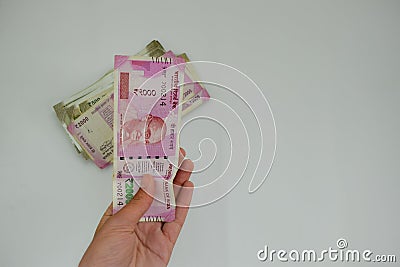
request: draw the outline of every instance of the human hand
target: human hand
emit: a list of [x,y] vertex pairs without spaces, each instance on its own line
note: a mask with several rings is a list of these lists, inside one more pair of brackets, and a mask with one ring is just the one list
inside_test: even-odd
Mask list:
[[167,265],[171,256],[173,248],[176,242],[186,218],[191,200],[194,185],[189,179],[193,168],[193,164],[189,159],[182,160],[185,156],[185,152],[182,148],[180,151],[180,167],[174,179],[174,190],[176,201],[176,213],[175,220],[167,223],[157,222],[138,222],[150,206],[153,200],[152,193],[154,190],[154,183],[152,175],[144,175],[142,182],[142,187],[130,202],[116,214],[112,216],[112,203],[107,209],[100,221],[92,241],[82,258],[79,266],[116,266],[120,267],[131,266],[150,266],[155,267]]

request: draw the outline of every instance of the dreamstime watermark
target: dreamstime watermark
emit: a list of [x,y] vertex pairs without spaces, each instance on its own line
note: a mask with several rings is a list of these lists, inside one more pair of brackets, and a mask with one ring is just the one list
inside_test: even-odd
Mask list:
[[319,251],[311,249],[309,250],[298,250],[294,249],[289,251],[285,250],[271,250],[267,245],[262,249],[257,252],[257,256],[258,260],[263,262],[267,261],[271,262],[275,261],[286,262],[322,262],[326,261],[337,262],[376,262],[395,263],[397,259],[396,255],[382,254],[374,254],[372,250],[367,249],[362,251],[355,249],[348,249],[348,244],[347,239],[341,238],[337,240],[335,248],[331,247]]

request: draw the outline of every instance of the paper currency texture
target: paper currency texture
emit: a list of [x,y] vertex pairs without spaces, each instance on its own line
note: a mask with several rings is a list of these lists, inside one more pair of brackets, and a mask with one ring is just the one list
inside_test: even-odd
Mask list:
[[[109,165],[113,160],[113,137],[112,124],[104,114],[108,114],[113,112],[113,105],[110,106],[110,101],[112,101],[114,85],[113,71],[109,71],[101,78],[93,84],[72,96],[68,99],[55,105],[54,109],[62,125],[78,152],[86,159],[91,159],[98,167],[103,168]],[[182,89],[183,116],[196,108],[209,98],[207,91],[200,83],[191,82],[198,80],[197,74],[193,67],[190,65],[186,67]],[[161,44],[157,41],[153,39],[143,50],[136,54],[136,56],[151,56],[158,58],[163,55],[166,58],[173,58],[177,57],[189,63],[189,59],[185,53],[177,56],[171,51],[166,52]],[[199,96],[200,91],[205,91],[200,101],[194,98]]]
[[172,179],[175,175],[177,169],[179,153],[179,141],[178,136],[182,111],[182,92],[180,84],[184,81],[185,73],[185,60],[171,55],[171,57],[144,58],[123,56],[116,56],[114,66],[114,97],[116,97],[114,119],[114,164],[113,193],[113,213],[118,212],[133,196],[138,191],[142,175],[150,172],[155,178],[155,199],[151,207],[143,217],[141,221],[172,221],[175,217],[175,200],[173,192]]

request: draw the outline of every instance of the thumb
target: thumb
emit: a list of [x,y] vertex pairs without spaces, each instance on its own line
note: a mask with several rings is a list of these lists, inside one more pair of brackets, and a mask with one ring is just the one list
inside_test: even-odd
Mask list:
[[141,186],[139,190],[134,196],[132,200],[116,214],[113,216],[117,220],[121,220],[126,221],[130,223],[136,224],[139,220],[149,208],[153,201],[153,196],[155,188],[154,184],[154,180],[153,176],[149,174],[145,174],[142,179]]

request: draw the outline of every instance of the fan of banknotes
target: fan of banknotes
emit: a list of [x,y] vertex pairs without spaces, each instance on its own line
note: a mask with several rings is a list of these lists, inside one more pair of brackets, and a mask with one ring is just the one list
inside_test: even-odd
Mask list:
[[141,221],[172,221],[175,217],[175,200],[171,183],[177,170],[179,154],[179,134],[181,117],[193,110],[209,99],[209,94],[202,84],[198,83],[199,79],[193,65],[188,64],[189,58],[185,53],[176,55],[171,51],[166,51],[157,40],[153,40],[142,51],[132,56],[115,55],[114,64],[114,69],[108,72],[93,84],[53,107],[61,124],[78,152],[86,159],[91,159],[98,167],[103,168],[113,163],[113,213],[117,212],[130,201],[139,188],[143,174],[150,173],[155,177],[156,189],[154,195],[155,201],[143,217]]

